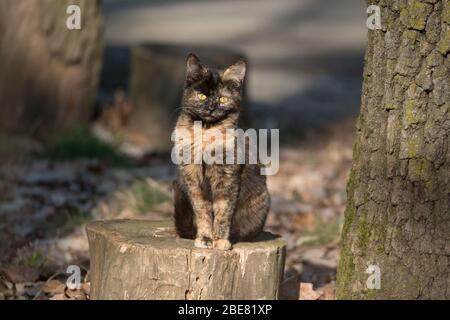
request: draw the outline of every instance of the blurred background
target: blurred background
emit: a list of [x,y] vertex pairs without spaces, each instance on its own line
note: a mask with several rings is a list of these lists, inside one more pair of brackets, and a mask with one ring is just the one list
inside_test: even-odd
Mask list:
[[[311,299],[333,298],[340,232],[345,204],[345,184],[351,163],[354,126],[359,106],[366,35],[364,2],[356,0],[327,1],[323,0],[177,0],[105,0],[101,1],[71,0],[22,1],[0,0],[0,299],[89,299],[89,258],[84,226],[90,220],[120,218],[163,219],[171,216],[173,209],[170,185],[176,171],[170,160],[170,135],[179,109],[186,54],[193,51],[208,65],[224,67],[244,56],[250,66],[246,86],[245,122],[248,127],[280,129],[281,148],[279,173],[268,178],[272,204],[266,230],[283,235],[288,245],[283,298],[298,299],[298,282],[306,283]],[[68,290],[65,286],[67,265],[78,264],[83,271],[84,283],[80,290]],[[67,30],[67,5],[80,5],[82,20],[81,30]]]

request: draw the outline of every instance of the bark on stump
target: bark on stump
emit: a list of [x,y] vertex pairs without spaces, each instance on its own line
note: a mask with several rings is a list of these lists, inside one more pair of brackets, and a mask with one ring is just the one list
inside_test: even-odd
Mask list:
[[232,251],[223,251],[194,248],[192,240],[176,238],[172,221],[111,220],[94,222],[87,226],[91,261],[91,298],[95,300],[100,299],[130,299],[134,300],[181,299],[195,300],[199,299],[277,299],[280,281],[283,274],[285,255],[285,242],[278,237],[269,233],[263,233],[258,241],[235,244]]
[[[132,48],[131,61],[130,93],[133,106],[133,110],[128,124],[131,131],[144,134],[150,145],[152,151],[167,152],[172,149],[171,135],[180,109],[186,70],[186,58],[190,52],[196,53],[204,64],[221,69],[229,66],[241,59],[244,55],[220,48],[191,47],[183,46],[155,44],[144,44]],[[244,98],[243,104],[247,103]]]

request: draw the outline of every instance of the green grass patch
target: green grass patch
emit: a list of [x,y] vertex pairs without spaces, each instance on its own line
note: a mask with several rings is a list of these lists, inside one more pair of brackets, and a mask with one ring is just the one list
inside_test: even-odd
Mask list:
[[312,246],[321,246],[329,244],[336,240],[340,238],[340,236],[343,224],[343,217],[339,217],[332,221],[328,222],[319,221],[316,226],[313,230],[304,232],[301,237],[297,241],[297,245]]
[[49,145],[44,155],[46,157],[55,161],[70,160],[79,158],[96,159],[107,161],[116,166],[129,166],[132,164],[131,160],[124,155],[120,153],[115,145],[111,145],[101,141],[93,135],[89,128],[78,128],[67,131],[67,133],[53,140]]
[[153,181],[149,180],[140,180],[133,183],[131,190],[135,198],[135,209],[140,213],[145,213],[151,210],[155,205],[160,204],[166,202],[172,202],[171,194],[157,183]]
[[8,222],[7,218],[5,217],[0,217],[0,227],[2,225],[6,225]]
[[78,227],[82,226],[86,224],[92,220],[92,216],[90,212],[85,211],[77,209],[78,208],[65,208],[45,221],[39,225],[39,231],[43,233],[47,237],[60,237],[64,236],[68,234]]
[[78,210],[74,210],[74,211],[68,213],[65,221],[62,227],[67,229],[71,229],[75,228],[79,226],[82,226],[86,224],[92,220],[92,216],[90,212]]
[[291,198],[292,201],[303,202],[303,198],[301,194],[296,190],[295,189],[292,193]]
[[46,256],[39,250],[33,247],[27,246],[17,250],[13,263],[22,266],[29,267],[40,270],[45,270],[47,262]]
[[65,234],[71,232],[77,227],[81,226],[91,221],[92,217],[91,213],[86,211],[76,209],[72,208],[74,209],[69,209],[62,212],[58,215],[56,215],[57,219],[56,218],[53,225],[57,231],[61,234]]

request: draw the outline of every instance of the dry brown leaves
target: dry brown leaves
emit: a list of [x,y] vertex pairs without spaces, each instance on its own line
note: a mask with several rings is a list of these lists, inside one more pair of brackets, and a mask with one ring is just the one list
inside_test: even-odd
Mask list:
[[280,299],[285,300],[336,300],[335,288],[335,284],[336,283],[332,282],[322,287],[315,289],[314,288],[312,283],[300,282],[298,276],[294,276],[287,279],[281,284],[280,295]]

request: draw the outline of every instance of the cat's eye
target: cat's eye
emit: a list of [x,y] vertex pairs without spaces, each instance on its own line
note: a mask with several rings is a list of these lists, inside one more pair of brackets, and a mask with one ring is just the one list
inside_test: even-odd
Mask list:
[[197,95],[199,99],[199,100],[203,101],[207,99],[207,96],[201,93],[198,93]]
[[223,104],[228,102],[230,100],[226,97],[220,97],[219,100],[220,103],[224,103]]

